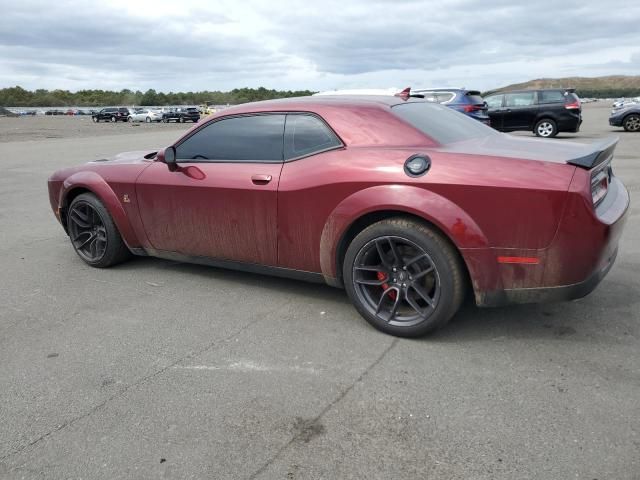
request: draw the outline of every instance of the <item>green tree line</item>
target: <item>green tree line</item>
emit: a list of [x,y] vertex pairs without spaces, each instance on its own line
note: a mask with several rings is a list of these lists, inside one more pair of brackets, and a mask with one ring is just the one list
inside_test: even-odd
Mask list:
[[310,95],[315,92],[309,90],[283,91],[263,88],[239,88],[227,92],[217,91],[183,92],[156,92],[153,88],[144,92],[125,89],[119,91],[97,90],[81,90],[74,92],[66,90],[51,90],[39,89],[30,91],[17,86],[8,88],[0,89],[0,106],[31,107],[100,106],[125,105],[159,106],[168,105],[198,105],[206,103],[218,105],[244,103],[254,101]]

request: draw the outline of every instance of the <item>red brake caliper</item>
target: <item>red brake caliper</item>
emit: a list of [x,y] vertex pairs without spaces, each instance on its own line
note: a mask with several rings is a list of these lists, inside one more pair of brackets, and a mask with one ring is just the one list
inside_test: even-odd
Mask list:
[[[383,272],[378,270],[377,275],[378,280],[379,280],[383,281],[387,279],[387,275]],[[395,301],[397,293],[396,290],[392,290],[389,294],[390,298]],[[386,291],[389,287],[388,283],[383,283],[382,285],[382,289]]]

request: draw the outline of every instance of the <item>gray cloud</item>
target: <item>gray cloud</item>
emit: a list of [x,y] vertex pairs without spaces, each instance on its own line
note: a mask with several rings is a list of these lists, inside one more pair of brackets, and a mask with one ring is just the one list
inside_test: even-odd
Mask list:
[[488,88],[533,77],[617,73],[632,73],[637,70],[640,6],[637,2],[616,2],[605,13],[601,2],[540,0],[529,5],[505,0],[462,0],[397,2],[389,0],[340,2],[331,0],[316,4],[287,0],[276,2],[259,0],[208,2],[204,0],[190,0],[179,3],[106,1],[90,4],[73,1],[50,2],[27,0],[15,5],[3,0],[0,21],[0,86],[20,84],[28,88],[155,88],[159,90],[222,89],[244,86],[318,89],[361,86],[399,86],[407,84],[452,83]]

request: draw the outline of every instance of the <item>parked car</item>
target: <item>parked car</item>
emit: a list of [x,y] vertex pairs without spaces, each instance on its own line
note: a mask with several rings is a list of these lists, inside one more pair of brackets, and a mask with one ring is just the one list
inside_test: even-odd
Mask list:
[[618,139],[609,139],[588,145],[508,136],[440,104],[396,97],[307,97],[238,105],[215,114],[160,151],[131,152],[55,172],[48,180],[50,204],[80,258],[91,267],[109,267],[137,254],[283,276],[344,286],[357,311],[376,328],[393,335],[418,336],[445,324],[457,312],[468,289],[479,306],[578,298],[591,292],[614,264],[629,204],[629,194],[610,166]]
[[401,92],[399,89],[393,87],[389,88],[377,88],[355,89],[347,89],[323,91],[314,93],[313,96],[324,96],[347,95],[351,96],[356,95],[396,95]]
[[573,89],[546,89],[542,90],[528,90],[500,93],[484,96],[489,108],[488,112],[492,127],[502,132],[521,131],[531,131],[540,137],[554,137],[560,132],[578,132],[582,122],[580,101]]
[[171,111],[163,113],[162,118],[162,122],[168,123],[173,121],[183,123],[187,121],[197,123],[200,119],[200,113],[196,107],[187,107],[183,108],[177,108]]
[[153,122],[160,122],[163,118],[163,114],[159,110],[155,109],[142,108],[138,108],[131,112],[128,118],[128,122],[144,122],[148,123]]
[[116,122],[120,121],[124,122],[128,121],[130,113],[129,109],[125,107],[108,107],[102,109],[96,113],[92,114],[92,118],[93,122],[97,123],[101,121],[105,121]]
[[624,108],[630,105],[634,105],[635,104],[640,103],[640,97],[630,98],[625,98],[624,97],[617,99],[612,105],[613,108],[616,109]]
[[613,109],[609,118],[609,123],[611,126],[622,127],[629,132],[636,132],[640,131],[640,104],[630,104],[625,107],[617,109]]
[[487,105],[479,91],[456,88],[438,88],[436,89],[411,89],[411,95],[422,95],[427,100],[445,105],[455,110],[463,113],[489,126],[490,122]]

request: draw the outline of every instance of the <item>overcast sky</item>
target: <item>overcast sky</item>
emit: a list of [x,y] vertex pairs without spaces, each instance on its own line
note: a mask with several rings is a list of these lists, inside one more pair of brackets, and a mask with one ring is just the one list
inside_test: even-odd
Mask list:
[[461,86],[483,90],[540,77],[640,74],[640,0],[613,1],[571,0],[451,0],[429,1],[357,0],[351,1],[227,0],[129,0],[67,1],[0,0],[0,87],[20,85],[25,88],[70,89],[96,88],[169,91],[226,90],[242,86],[282,89],[330,90],[335,88]]

